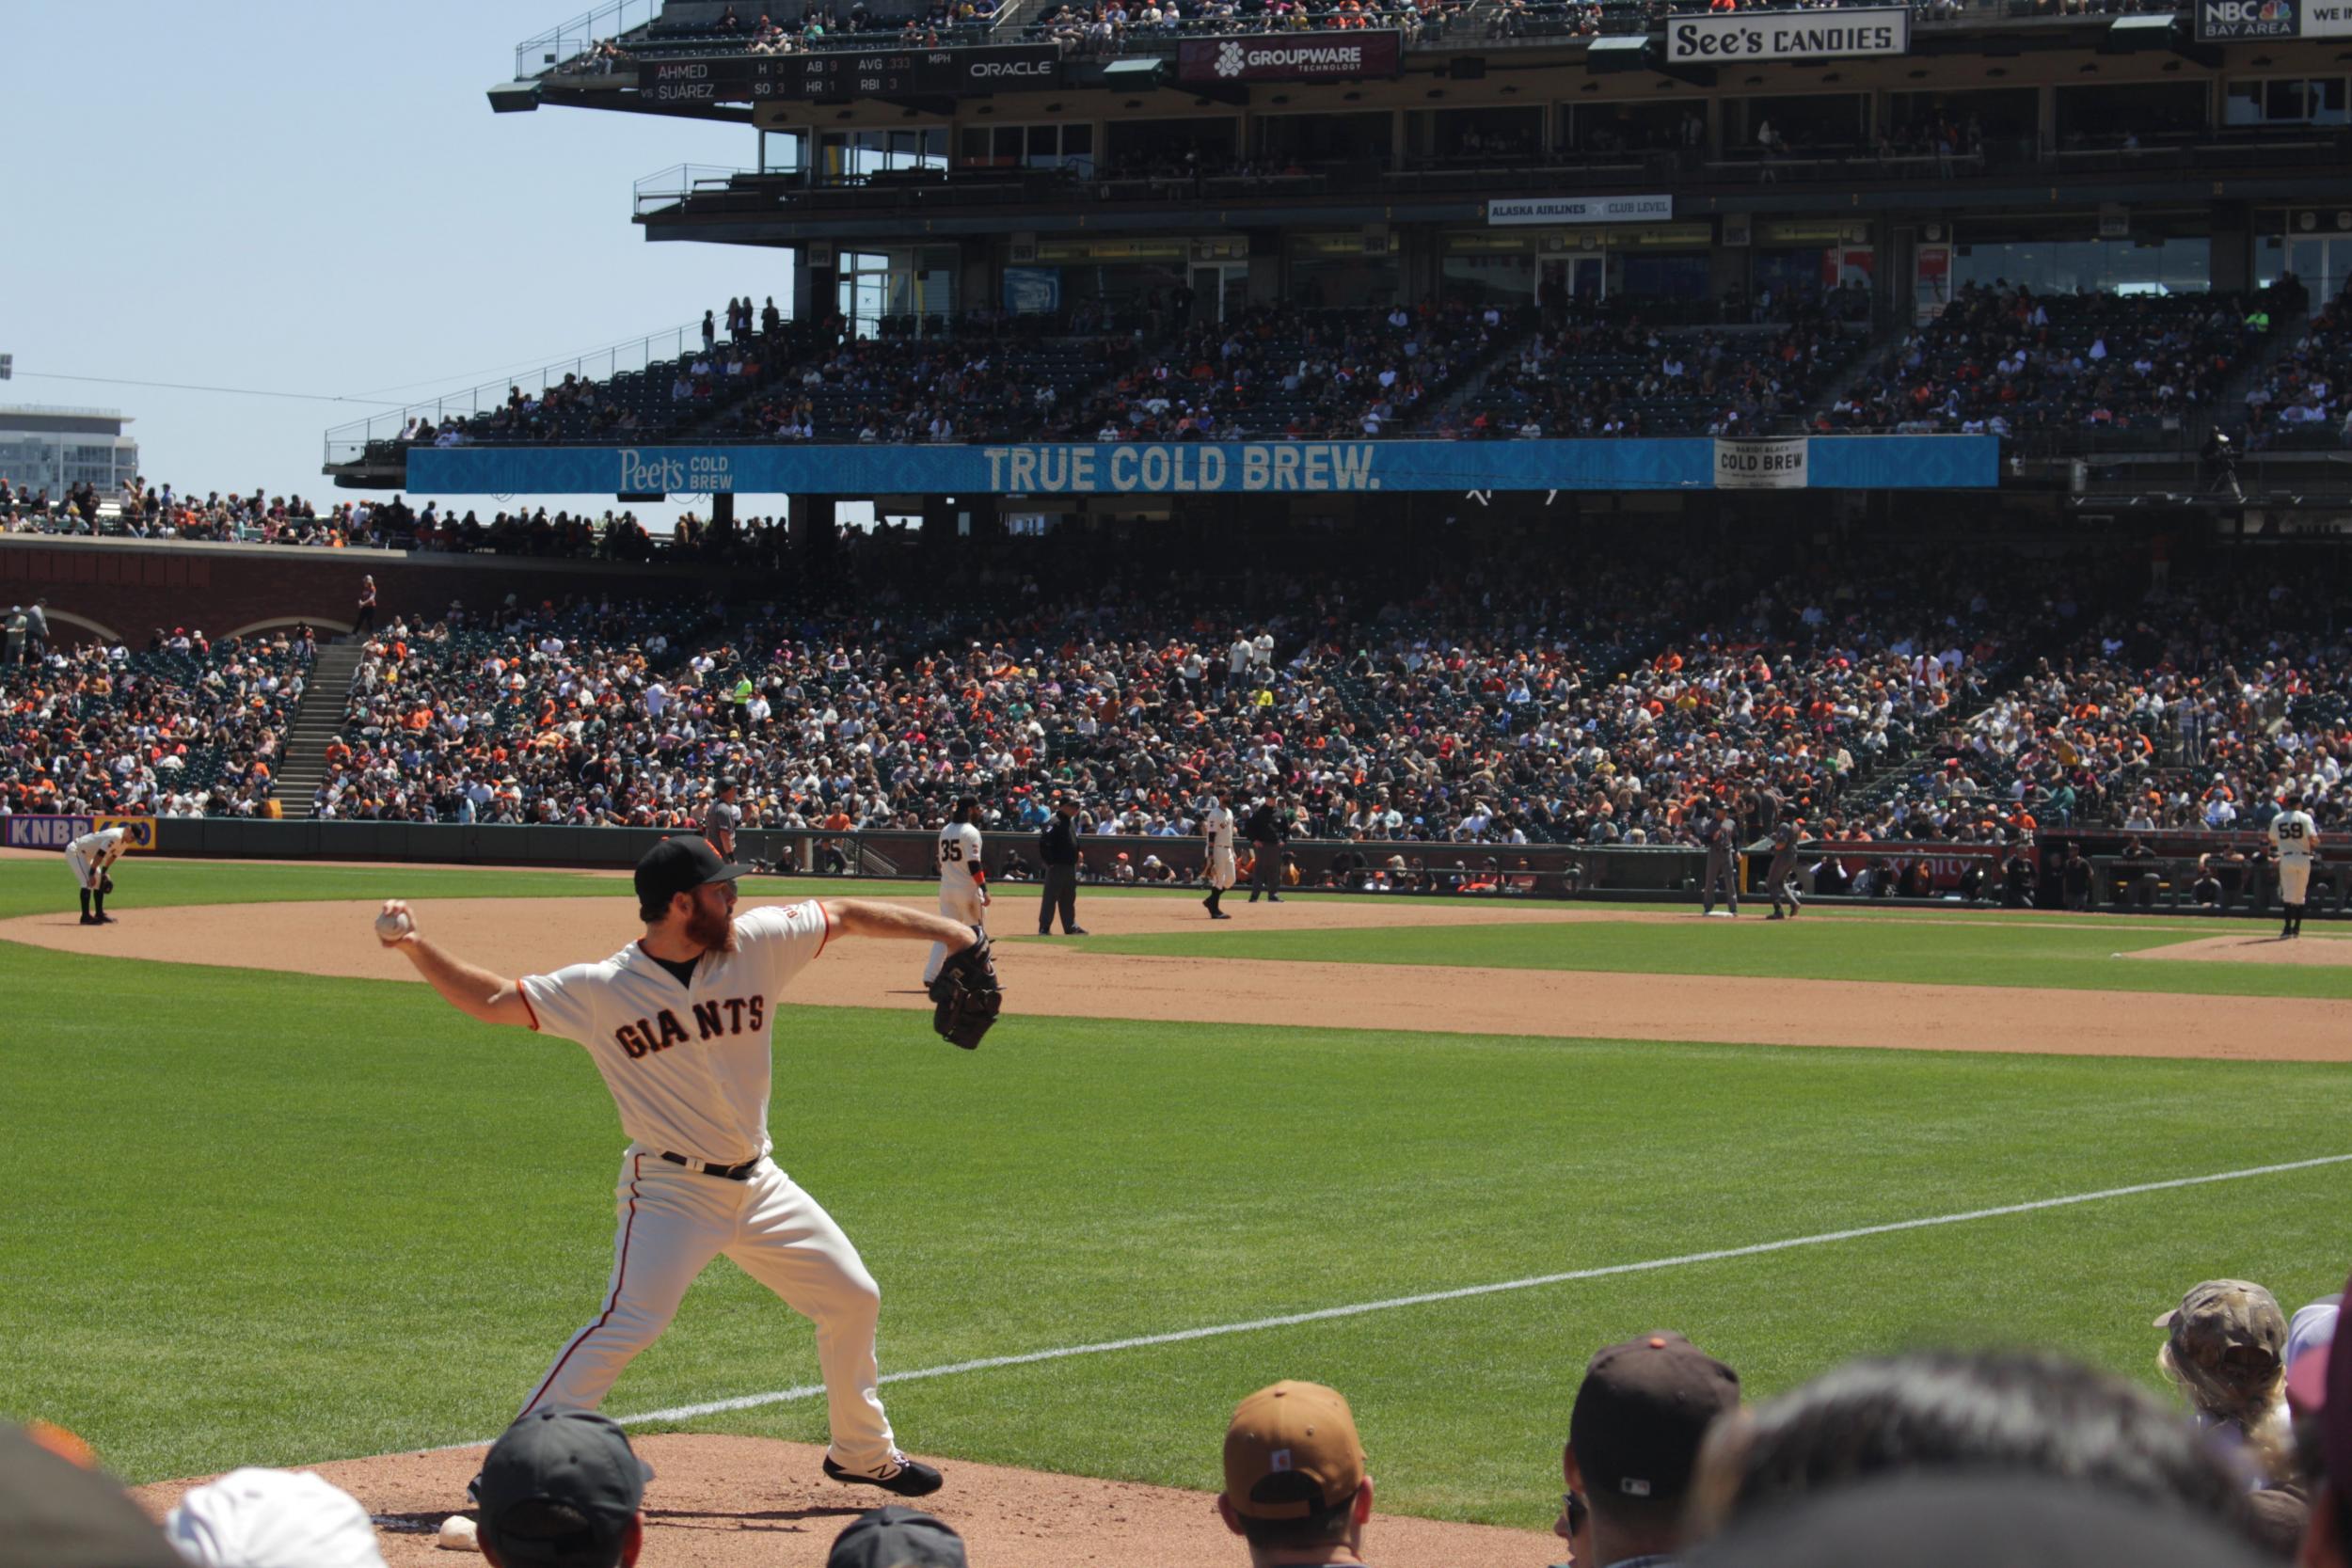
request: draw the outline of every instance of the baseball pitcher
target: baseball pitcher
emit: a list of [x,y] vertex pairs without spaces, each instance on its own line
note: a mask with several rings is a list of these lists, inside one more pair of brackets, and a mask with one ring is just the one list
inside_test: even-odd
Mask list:
[[[609,958],[510,980],[460,959],[419,936],[405,903],[388,900],[375,921],[379,942],[399,951],[448,1003],[475,1020],[552,1033],[585,1045],[614,1101],[629,1143],[620,1164],[613,1269],[600,1309],[559,1354],[522,1408],[596,1409],[626,1366],[666,1329],[692,1280],[722,1252],[814,1323],[832,1430],[824,1475],[912,1497],[939,1489],[940,1472],[899,1452],[877,1388],[878,1289],[853,1244],[822,1207],[773,1161],[768,1125],[775,1018],[790,981],[838,936],[928,941],[955,950],[934,993],[960,1046],[975,1047],[993,1017],[999,993],[985,941],[965,925],[882,902],[830,898],[736,914],[738,865],[723,863],[702,837],[664,839],[640,861],[634,879],[644,935]],[[961,999],[936,994],[953,982]]]

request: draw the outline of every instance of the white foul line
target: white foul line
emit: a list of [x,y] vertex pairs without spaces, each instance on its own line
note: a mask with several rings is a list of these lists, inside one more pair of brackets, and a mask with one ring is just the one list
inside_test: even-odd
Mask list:
[[[1375,1312],[1624,1275],[1638,1274],[2084,1204],[2104,1200],[2352,1163],[2352,1154],[2340,1154],[2214,1174],[2155,1181],[1935,1216],[1924,1217],[1734,1247],[1526,1277],[1217,1325],[972,1360],[882,1374],[882,1383],[905,1382],[1165,1345],[1363,1315]],[[817,1398],[825,1392],[822,1383],[615,1418],[622,1426],[677,1421]]]

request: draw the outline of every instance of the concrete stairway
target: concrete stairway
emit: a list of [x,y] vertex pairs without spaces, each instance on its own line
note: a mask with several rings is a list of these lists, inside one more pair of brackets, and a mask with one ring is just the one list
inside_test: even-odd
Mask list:
[[310,671],[302,701],[294,713],[282,750],[276,794],[285,818],[303,819],[312,816],[312,800],[326,773],[325,748],[342,727],[349,691],[366,644],[353,640],[322,645]]

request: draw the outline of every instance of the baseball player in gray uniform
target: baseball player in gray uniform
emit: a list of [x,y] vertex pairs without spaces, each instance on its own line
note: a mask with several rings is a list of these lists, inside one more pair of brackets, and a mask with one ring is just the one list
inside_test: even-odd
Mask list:
[[1776,920],[1784,918],[1783,903],[1786,899],[1786,917],[1793,918],[1801,911],[1802,902],[1796,885],[1799,834],[1797,822],[1784,820],[1775,824],[1770,836],[1774,849],[1766,875],[1772,908],[1768,919]]
[[1709,808],[1711,819],[1699,835],[1707,852],[1703,879],[1703,913],[1712,916],[1719,889],[1732,917],[1737,916],[1737,854],[1736,832],[1727,808],[1719,802]]
[[705,813],[704,834],[723,862],[733,862],[737,849],[736,840],[743,814],[737,802],[739,785],[733,778],[723,778],[718,784],[715,797]]
[[87,926],[116,923],[104,911],[104,898],[113,886],[109,868],[124,852],[129,831],[118,827],[94,831],[72,840],[66,851],[66,862],[77,883],[81,908],[80,925]]
[[447,1002],[476,1020],[557,1034],[585,1045],[614,1100],[629,1143],[620,1164],[613,1271],[599,1310],[561,1351],[522,1408],[596,1409],[625,1367],[665,1330],[690,1284],[721,1252],[813,1322],[832,1426],[824,1474],[909,1497],[938,1490],[941,1472],[900,1452],[877,1390],[878,1287],[842,1229],[772,1159],[768,1125],[775,1013],[792,978],[842,935],[946,943],[955,952],[977,947],[977,933],[955,920],[874,901],[829,898],[735,914],[740,866],[722,862],[705,840],[689,835],[663,840],[642,859],[634,875],[644,935],[609,958],[512,980],[457,958],[418,935],[405,903],[389,900],[377,919],[378,940],[398,949]]

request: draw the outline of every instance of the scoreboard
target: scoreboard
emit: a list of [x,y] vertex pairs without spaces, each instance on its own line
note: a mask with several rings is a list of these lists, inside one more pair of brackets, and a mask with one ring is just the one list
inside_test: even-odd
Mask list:
[[640,63],[637,81],[641,95],[659,103],[740,102],[980,95],[1028,87],[1050,88],[1060,85],[1059,46],[1047,43],[946,49],[841,51],[709,59],[681,59]]

